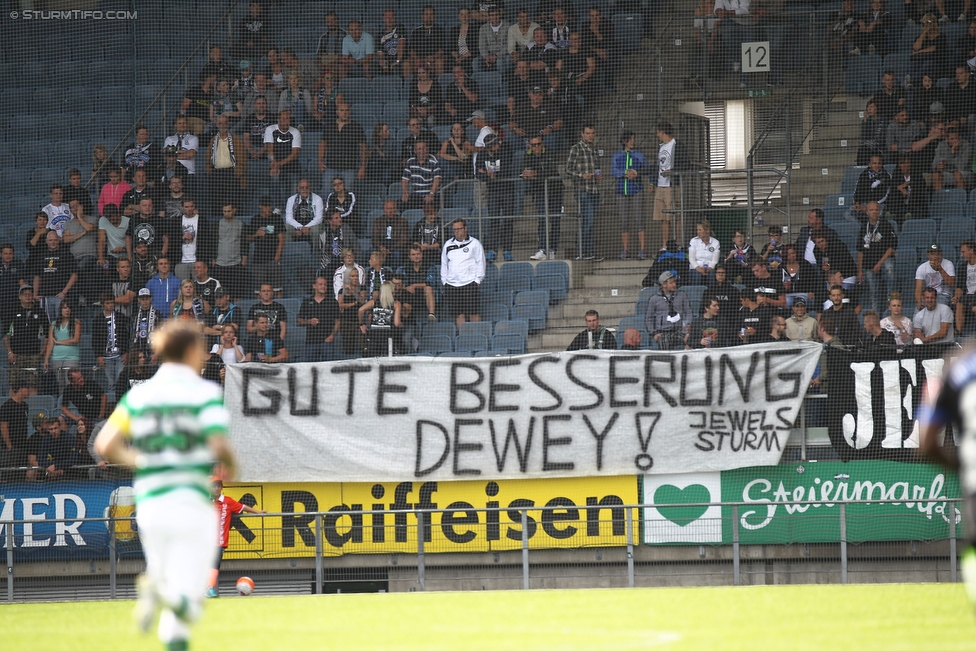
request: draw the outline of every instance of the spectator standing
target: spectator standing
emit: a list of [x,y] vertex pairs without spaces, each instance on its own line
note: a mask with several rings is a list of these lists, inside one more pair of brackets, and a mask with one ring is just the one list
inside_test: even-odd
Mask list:
[[917,305],[917,309],[921,310],[924,304],[923,297],[923,290],[930,287],[936,290],[938,303],[949,305],[955,292],[956,282],[956,277],[953,261],[943,259],[941,244],[933,243],[927,247],[926,253],[928,260],[919,265],[915,274],[915,297]]
[[319,268],[317,275],[327,279],[332,278],[337,268],[342,267],[342,254],[345,249],[358,250],[358,238],[351,228],[344,224],[340,212],[331,212],[325,228],[319,236]]
[[0,467],[7,468],[23,466],[27,460],[28,436],[28,423],[29,407],[26,401],[31,389],[25,384],[11,381],[10,397],[0,407],[0,434],[3,444],[0,450]]
[[[278,94],[270,84],[267,73],[263,71],[257,71],[254,75],[254,85],[251,91],[247,93],[243,101],[242,112],[245,118],[257,115],[263,120],[267,114],[276,115],[278,111],[277,102]],[[245,120],[244,134],[250,133],[256,144],[263,144],[264,129],[271,124],[266,124],[260,130],[252,129]],[[259,106],[259,99],[264,99],[263,106]]]
[[325,127],[318,145],[318,168],[322,175],[322,188],[329,189],[335,177],[341,177],[347,186],[352,187],[357,180],[365,182],[367,175],[367,163],[369,156],[369,150],[363,128],[359,123],[351,119],[351,110],[349,104],[341,103],[336,106],[336,119]]
[[[899,223],[912,218],[924,218],[928,215],[929,189],[922,173],[914,173],[914,166],[911,156],[904,155],[899,158],[897,166],[892,176],[891,191],[889,198],[886,204],[887,213]],[[925,166],[920,166],[919,170],[924,170]]]
[[748,274],[743,278],[743,282],[746,286],[747,290],[751,290],[755,294],[762,294],[766,297],[765,304],[774,310],[786,307],[785,289],[782,282],[782,277],[780,273],[772,274],[762,258],[756,257],[750,261],[752,274]]
[[859,146],[855,160],[855,165],[867,165],[873,155],[883,155],[885,149],[884,145],[889,121],[880,116],[879,105],[876,99],[872,98],[866,105],[861,125]]
[[776,311],[767,302],[767,294],[763,292],[751,292],[747,290],[740,294],[741,306],[737,313],[738,339],[735,345],[739,345],[762,342],[767,338],[770,331],[771,318]]
[[196,288],[196,294],[204,300],[211,309],[214,304],[214,292],[221,287],[220,282],[209,275],[209,266],[207,262],[203,260],[199,260],[193,264],[193,275],[192,279]]
[[423,141],[427,146],[428,153],[439,151],[440,143],[435,134],[431,131],[423,127],[420,119],[416,117],[409,117],[407,125],[409,135],[403,140],[400,150],[400,156],[404,165],[406,165],[407,160],[415,155],[416,147],[417,142]]
[[955,80],[944,90],[943,103],[945,111],[944,118],[947,122],[955,123],[962,132],[969,134],[974,130],[972,121],[976,112],[976,83],[972,82],[970,67],[966,65],[960,65],[955,68]]
[[489,249],[486,255],[487,262],[494,262],[496,258],[496,249],[501,250],[505,261],[513,261],[513,256],[511,252],[513,238],[514,220],[511,216],[514,211],[511,200],[514,196],[513,185],[502,180],[510,163],[503,158],[501,139],[493,133],[486,137],[484,150],[475,152],[472,157],[474,178],[480,182],[478,188],[482,197],[486,197],[487,214],[491,217],[489,232]]
[[242,140],[238,135],[230,133],[230,121],[226,114],[216,117],[217,132],[209,142],[207,153],[206,171],[209,177],[211,202],[211,207],[215,208],[240,195],[247,189],[247,163],[248,157]]
[[151,351],[150,340],[152,334],[163,322],[166,317],[153,306],[153,298],[151,290],[146,286],[137,291],[137,308],[133,309],[132,328],[132,335],[130,347],[130,352],[140,352],[151,358],[156,364],[156,354]]
[[188,279],[181,281],[178,295],[169,306],[169,311],[171,319],[194,320],[202,325],[206,323],[206,317],[210,310],[210,306],[198,294],[193,280]]
[[[132,172],[132,190],[123,198],[121,210],[123,215],[128,216],[133,215],[138,213],[139,204],[143,196],[153,197],[153,189],[148,184],[148,177],[145,168],[139,167]],[[86,210],[86,214],[92,214]]]
[[596,138],[596,129],[592,124],[583,125],[580,141],[571,147],[566,165],[566,173],[577,182],[577,198],[582,222],[581,245],[576,259],[602,261],[602,256],[597,256],[593,233],[596,211],[601,199],[599,184],[603,179],[599,164],[598,154],[594,146]]
[[236,205],[228,204],[222,207],[222,218],[218,223],[216,228],[217,242],[214,262],[211,266],[215,275],[231,297],[238,298],[248,295],[245,288],[246,283],[245,276],[248,263],[248,246],[245,235],[245,226],[243,222],[236,218]]
[[229,293],[221,285],[213,293],[214,304],[208,316],[207,323],[203,332],[210,338],[209,342],[213,345],[218,343],[221,336],[221,327],[232,323],[236,328],[235,334],[239,335],[244,326],[244,316],[236,304],[231,303]]
[[19,304],[18,295],[19,288],[24,285],[26,272],[24,263],[17,259],[13,245],[9,243],[3,243],[0,247],[0,322],[5,325],[9,323],[14,312]]
[[446,44],[454,64],[463,66],[466,72],[471,72],[474,58],[477,54],[477,26],[470,22],[470,12],[468,8],[460,5],[457,15],[457,24],[452,27]]
[[439,266],[441,253],[444,241],[444,229],[438,216],[436,206],[432,204],[425,204],[424,209],[424,219],[416,224],[413,235],[412,242],[420,247],[423,254],[423,265],[426,270],[435,265]]
[[443,107],[444,123],[453,123],[476,110],[479,98],[479,85],[469,77],[463,65],[455,64],[452,68],[452,81],[444,88]]
[[941,343],[952,343],[954,339],[953,324],[954,317],[951,309],[938,301],[936,289],[928,286],[922,293],[923,306],[916,314],[912,320],[913,324],[915,340],[917,344]]
[[843,284],[848,287],[852,287],[856,284],[857,276],[857,266],[846,245],[839,239],[831,239],[824,229],[813,233],[812,238],[815,244],[814,253],[816,257],[817,265],[821,270],[824,277],[828,278],[831,273],[840,272],[843,277]]
[[882,75],[881,82],[881,87],[872,97],[869,101],[875,103],[877,111],[877,117],[885,124],[891,121],[899,110],[907,108],[908,104],[906,92],[897,82],[895,74],[892,70],[885,70]]
[[64,190],[60,184],[53,184],[50,188],[50,193],[51,201],[41,209],[48,217],[47,228],[58,233],[59,236],[63,236],[64,225],[72,219],[72,215],[69,204],[63,201]]
[[303,241],[312,242],[318,237],[323,219],[324,203],[321,196],[312,192],[310,180],[303,178],[298,181],[298,192],[287,199],[284,217],[284,222],[291,230],[291,241]]
[[170,312],[171,303],[179,296],[180,281],[177,277],[171,274],[171,262],[166,256],[158,258],[156,266],[158,272],[146,282],[146,287],[151,291],[153,307],[167,319]]
[[35,262],[33,286],[33,295],[46,312],[49,321],[57,317],[59,313],[58,307],[61,301],[67,298],[78,281],[78,268],[73,255],[61,248],[61,240],[54,231],[49,231],[46,240],[46,250],[42,252],[38,251]]
[[674,175],[688,169],[688,162],[684,147],[673,135],[673,128],[669,122],[660,122],[656,128],[656,134],[660,142],[657,159],[657,168],[656,181],[650,190],[655,194],[653,219],[661,224],[662,244],[670,239],[670,228],[674,217],[667,212],[677,207],[675,203],[674,190],[680,183],[680,177]]
[[268,283],[263,283],[260,287],[259,293],[260,301],[249,309],[247,317],[247,331],[252,334],[257,332],[256,324],[259,316],[266,316],[268,320],[268,331],[271,336],[284,342],[287,330],[287,310],[282,304],[274,300],[274,294],[272,286]]
[[415,155],[407,160],[401,179],[401,203],[405,208],[416,209],[422,209],[425,203],[432,203],[441,183],[441,173],[439,163],[434,155],[430,155],[426,142],[418,141],[415,145]]
[[361,333],[367,338],[366,356],[371,357],[389,356],[390,342],[393,341],[393,354],[397,354],[402,348],[402,305],[395,297],[393,282],[387,281],[381,284],[374,298],[366,302],[359,308],[358,315]]
[[[95,315],[92,321],[92,332],[91,345],[98,366],[103,368],[107,382],[107,386],[113,388],[113,392],[119,377],[126,363],[129,350],[129,342],[130,323],[128,317],[115,310],[114,297],[108,293],[104,293],[101,298],[102,308],[101,312]],[[117,399],[122,396],[112,396]]]
[[575,337],[567,347],[567,351],[572,351],[592,349],[605,350],[617,350],[617,344],[614,332],[601,325],[599,319],[599,312],[591,309],[586,312],[584,317],[586,328]]
[[960,259],[965,262],[965,283],[957,286],[951,302],[955,312],[955,324],[956,330],[960,335],[964,332],[967,317],[976,313],[976,243],[972,240],[964,240],[960,245]]
[[689,272],[689,284],[698,285],[706,285],[709,278],[710,270],[714,270],[720,259],[720,243],[712,236],[711,225],[706,219],[695,224],[697,235],[690,240],[688,248]]
[[272,185],[276,187],[277,206],[284,205],[301,173],[300,153],[302,145],[301,133],[295,128],[291,126],[291,114],[287,111],[279,111],[277,123],[266,128],[264,135],[264,139],[267,155],[270,161],[269,174]]
[[769,333],[766,338],[758,343],[775,343],[784,342],[789,340],[786,334],[786,320],[781,314],[775,314],[770,318],[769,329]]
[[155,212],[152,199],[148,197],[143,197],[140,202],[138,213],[129,219],[129,226],[126,238],[126,250],[132,250],[140,240],[146,243],[149,254],[156,257],[170,254],[171,241],[175,241],[175,227],[178,222]]
[[583,50],[594,58],[597,64],[597,71],[603,78],[605,87],[612,90],[614,88],[617,66],[619,59],[613,23],[605,20],[599,7],[591,6],[588,10],[588,23],[581,31]]
[[530,259],[537,260],[555,259],[561,233],[561,222],[563,203],[563,184],[561,179],[549,179],[559,176],[558,163],[554,150],[547,148],[541,135],[536,135],[529,138],[529,148],[523,158],[521,177],[528,181],[527,194],[533,199],[536,211],[539,215],[537,222],[537,242],[539,249]]
[[900,107],[896,112],[886,131],[886,141],[887,150],[885,159],[891,162],[896,162],[901,156],[912,154],[914,143],[921,139],[921,133],[919,123],[909,119],[908,107]]
[[212,235],[206,221],[200,215],[197,209],[195,201],[189,197],[184,197],[182,205],[182,213],[179,224],[179,234],[180,248],[176,250],[175,256],[179,261],[175,266],[174,275],[181,280],[191,279],[194,265],[198,260],[207,261],[213,258],[213,248]]
[[805,299],[798,298],[793,301],[792,312],[792,316],[786,320],[786,334],[787,338],[793,341],[819,341],[817,321],[807,313],[807,304]]
[[798,236],[794,243],[800,258],[804,259],[812,265],[819,266],[815,251],[816,246],[813,236],[815,232],[819,231],[829,239],[834,240],[840,240],[839,235],[832,229],[824,224],[824,213],[822,209],[817,208],[810,211],[807,218],[807,225],[802,227]]
[[392,9],[385,9],[382,15],[382,23],[379,27],[379,47],[376,52],[376,58],[377,66],[382,74],[397,73],[396,68],[401,65],[405,57],[405,49],[407,45],[407,31],[403,24],[397,21],[396,12]]
[[132,286],[138,290],[146,286],[146,282],[156,273],[156,265],[159,257],[149,252],[147,244],[145,240],[140,239],[136,243],[134,248],[132,264]]
[[14,312],[7,325],[4,343],[7,353],[7,361],[11,368],[10,381],[12,387],[23,386],[36,389],[38,380],[37,371],[40,367],[49,329],[50,322],[44,311],[35,307],[33,287],[25,284],[20,289],[18,293],[20,305]]
[[280,264],[285,241],[285,225],[281,215],[272,210],[270,197],[263,197],[258,202],[259,214],[251,218],[249,225],[250,231],[246,238],[247,245],[254,243],[254,255],[250,257],[248,266],[251,274],[251,285],[257,294],[261,283],[271,282],[274,293],[279,297],[283,295],[284,283]]
[[651,296],[645,312],[645,328],[651,335],[660,350],[683,349],[693,315],[690,304],[686,294],[677,288],[677,277],[672,271],[663,271],[658,278],[660,290]]
[[[817,297],[822,293],[822,279],[817,269],[807,261],[799,257],[799,252],[794,244],[783,245],[783,256],[784,260],[781,269],[783,286],[786,293],[786,307],[790,308],[795,300],[802,299],[807,303],[815,306]],[[816,333],[812,332],[811,338],[816,339]]]
[[466,321],[480,322],[480,284],[484,279],[486,271],[486,263],[484,251],[480,241],[468,234],[466,220],[458,219],[452,225],[453,236],[445,242],[441,258],[441,281],[445,286],[445,295],[450,313],[458,327]]
[[896,341],[893,335],[890,331],[883,329],[880,325],[880,319],[877,313],[873,310],[866,310],[863,316],[863,325],[864,331],[858,344],[858,348],[863,351],[868,352],[887,349],[893,351],[896,349]]
[[643,153],[635,150],[636,136],[632,131],[625,131],[620,138],[623,149],[613,155],[611,162],[611,175],[618,180],[616,185],[617,205],[620,222],[622,250],[619,258],[624,259],[630,258],[630,234],[635,231],[638,235],[639,245],[638,259],[643,260],[647,258],[646,243],[646,231],[644,223],[643,186],[642,174],[646,175],[652,169]]
[[132,307],[136,300],[137,293],[138,288],[133,285],[131,277],[132,263],[127,259],[123,258],[118,261],[115,272],[116,276],[110,282],[111,292],[114,298],[116,310],[127,317],[130,317],[132,313]]
[[382,215],[375,219],[372,232],[372,243],[373,249],[384,253],[390,266],[395,269],[403,264],[406,256],[406,248],[409,236],[409,223],[396,211],[396,204],[394,200],[389,199],[384,202]]
[[[132,187],[122,179],[122,169],[114,165],[108,170],[109,182],[103,186],[99,195],[98,204],[99,214],[103,216],[106,205],[114,205],[121,210],[121,204],[126,195],[131,192]],[[59,212],[53,226],[49,218],[49,227],[58,232],[60,237],[62,224],[70,218],[70,213],[67,205],[63,205],[63,212]],[[48,204],[47,208],[53,204]],[[60,210],[62,206],[57,208]]]
[[399,148],[399,143],[394,136],[388,124],[384,122],[377,122],[373,130],[369,145],[369,157],[367,163],[367,180],[387,186],[393,181],[394,175],[399,173],[402,161],[398,158]]
[[866,207],[867,221],[861,226],[857,249],[858,283],[867,282],[869,290],[869,309],[880,310],[888,291],[894,288],[895,282],[894,256],[898,241],[897,236],[891,224],[881,218],[881,206],[876,202],[869,202]]
[[264,5],[257,0],[252,0],[248,6],[248,13],[242,18],[237,31],[237,39],[233,49],[235,58],[242,59],[258,59],[265,54],[272,44],[270,19],[264,14]]
[[424,64],[433,69],[433,74],[438,76],[444,73],[446,34],[443,28],[436,24],[436,14],[433,5],[427,5],[422,8],[421,18],[423,23],[411,32],[407,42],[410,58],[411,68],[416,71]]
[[63,243],[69,245],[69,249],[76,263],[79,273],[79,288],[84,300],[91,302],[95,301],[102,288],[105,270],[98,265],[97,250],[98,224],[100,220],[96,215],[86,215],[82,203],[76,199],[71,203],[71,211],[74,218],[64,224]]
[[339,358],[335,340],[340,330],[340,321],[338,307],[335,297],[330,290],[328,278],[324,276],[318,276],[312,286],[313,291],[312,295],[303,299],[297,318],[297,325],[305,328],[305,347],[304,362],[332,361]]
[[80,345],[82,330],[81,320],[75,316],[73,306],[70,301],[62,301],[58,318],[49,327],[47,344],[44,349],[44,368],[45,372],[55,371],[59,388],[63,389],[67,381],[67,369],[80,367]]
[[340,177],[336,177],[331,180],[332,190],[324,200],[324,213],[326,218],[337,211],[343,219],[343,223],[349,226],[357,235],[366,228],[362,221],[361,216],[357,207],[357,198],[355,193],[347,190],[345,181]]
[[830,306],[823,313],[829,314],[836,328],[835,333],[846,346],[855,346],[859,338],[860,326],[855,309],[849,304],[844,304],[845,292],[843,286],[835,285],[830,288],[829,295]]
[[727,346],[733,333],[733,328],[737,320],[736,314],[741,306],[739,291],[729,278],[729,273],[726,265],[720,263],[716,266],[712,275],[709,279],[704,295],[713,297],[718,300],[720,305],[719,316],[726,326],[725,331],[729,338],[722,344]]

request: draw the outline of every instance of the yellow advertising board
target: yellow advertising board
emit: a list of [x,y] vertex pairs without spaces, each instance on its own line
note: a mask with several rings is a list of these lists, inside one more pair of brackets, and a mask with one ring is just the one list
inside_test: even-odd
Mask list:
[[[638,479],[632,475],[615,477],[497,481],[369,483],[278,483],[226,485],[224,493],[239,501],[282,516],[247,517],[234,522],[225,559],[306,557],[315,555],[315,518],[307,513],[323,512],[323,555],[383,553],[417,553],[418,528],[423,532],[425,552],[482,552],[521,549],[522,541],[522,511],[526,511],[529,546],[534,549],[626,545],[626,525],[623,505],[638,503]],[[425,513],[438,509],[452,509],[452,513]],[[546,512],[539,506],[560,507]],[[474,511],[487,508],[499,511]]]

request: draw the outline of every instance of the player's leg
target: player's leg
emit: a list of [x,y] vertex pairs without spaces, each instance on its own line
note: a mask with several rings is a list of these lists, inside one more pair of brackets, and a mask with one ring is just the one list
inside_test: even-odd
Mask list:
[[134,614],[137,626],[143,633],[148,631],[159,607],[158,587],[165,579],[165,569],[163,552],[167,545],[167,522],[165,505],[160,504],[161,497],[140,502],[136,517],[139,530],[139,536],[146,562],[146,572],[137,579],[138,596]]
[[[976,607],[976,495],[969,495],[964,502],[964,525],[966,529],[966,538],[968,543],[962,552],[960,565],[965,589],[971,605]],[[955,517],[955,513],[950,513],[948,517]]]
[[[201,614],[217,540],[217,521],[213,507],[205,497],[189,490],[175,492],[169,498],[171,510],[170,530],[171,536],[163,553],[162,563],[165,569],[165,579],[157,588],[163,606],[158,629],[159,639],[166,644],[178,644],[189,639],[189,625],[197,620]],[[172,514],[179,514],[173,519]]]
[[208,586],[207,597],[211,598],[215,598],[219,597],[218,588],[219,572],[223,554],[226,548],[221,547],[217,547],[215,551],[216,555],[214,565],[210,572],[210,578]]

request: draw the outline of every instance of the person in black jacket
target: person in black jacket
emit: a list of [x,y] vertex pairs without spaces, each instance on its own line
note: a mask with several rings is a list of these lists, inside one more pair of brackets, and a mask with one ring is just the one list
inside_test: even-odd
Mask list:
[[846,245],[839,239],[830,239],[825,231],[814,231],[813,238],[815,245],[814,252],[818,266],[826,278],[833,271],[840,271],[843,275],[845,285],[854,285],[856,281],[857,267]]
[[862,172],[858,179],[854,194],[854,205],[853,210],[862,221],[868,202],[876,201],[883,209],[890,193],[891,187],[891,176],[883,166],[883,162],[881,154],[871,155],[867,169]]
[[893,333],[885,329],[880,326],[880,319],[877,313],[873,310],[868,310],[863,313],[864,320],[863,324],[864,330],[859,340],[858,347],[865,352],[871,352],[879,349],[892,351],[896,351],[896,342]]
[[114,295],[110,292],[106,292],[101,295],[102,312],[95,315],[92,321],[92,333],[91,344],[98,366],[103,367],[108,382],[106,386],[114,388],[125,364],[128,356],[130,339],[128,335],[130,322],[127,316],[115,310]]
[[573,351],[590,349],[613,350],[617,350],[617,343],[613,332],[600,325],[599,320],[599,313],[595,310],[588,310],[585,315],[586,328],[576,336],[567,348],[567,351]]

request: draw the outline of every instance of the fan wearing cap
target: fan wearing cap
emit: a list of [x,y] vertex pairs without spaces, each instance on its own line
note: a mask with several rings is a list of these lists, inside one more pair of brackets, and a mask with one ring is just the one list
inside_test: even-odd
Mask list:
[[659,348],[664,350],[683,349],[687,335],[693,316],[690,302],[686,294],[677,288],[677,277],[672,271],[665,271],[657,278],[660,285],[659,291],[651,296],[645,312],[645,327]]
[[231,323],[235,324],[240,332],[244,325],[244,315],[237,305],[232,303],[230,296],[225,288],[221,286],[214,290],[213,295],[214,305],[210,313],[207,317],[204,333],[208,336],[208,343],[212,346],[218,343],[222,332],[222,326]]
[[485,149],[485,138],[489,135],[495,135],[495,131],[488,125],[485,112],[481,110],[475,110],[467,120],[473,126],[479,130],[479,133],[471,147],[471,153]]
[[231,90],[231,92],[236,94],[243,99],[248,94],[254,90],[256,83],[255,78],[250,61],[246,59],[240,61],[239,66],[239,75],[234,81]]
[[923,296],[923,290],[930,287],[936,290],[938,304],[949,305],[954,294],[956,284],[955,269],[952,261],[943,259],[942,245],[933,242],[927,248],[926,253],[928,260],[917,267],[915,275],[915,298],[918,310],[922,310],[924,305]]
[[[152,304],[152,294],[149,288],[144,287],[137,292],[138,307],[133,310],[133,316],[130,322],[132,326],[132,336],[130,350],[130,354],[140,351],[148,354],[150,350],[150,335],[165,321],[163,316]],[[151,358],[154,364],[157,360],[154,353]]]
[[819,342],[818,329],[817,321],[807,313],[807,307],[805,298],[795,298],[792,307],[792,315],[786,321],[786,337],[793,341],[802,341],[806,340],[810,341]]

